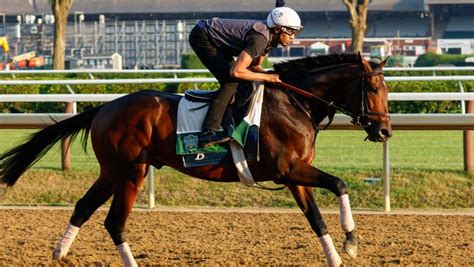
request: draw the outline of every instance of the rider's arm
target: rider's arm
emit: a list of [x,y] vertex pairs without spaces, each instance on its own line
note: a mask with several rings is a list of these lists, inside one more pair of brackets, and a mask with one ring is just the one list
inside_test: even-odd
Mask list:
[[231,77],[240,79],[245,80],[254,81],[277,82],[281,82],[277,74],[269,74],[251,71],[249,67],[254,59],[245,51],[242,51],[235,62],[230,71]]
[[[280,82],[279,78],[277,74],[269,74],[261,72],[262,68],[258,67],[263,61],[263,54],[265,53],[265,49],[267,45],[267,42],[265,38],[262,34],[256,32],[252,32],[246,35],[246,40],[247,46],[239,55],[236,61],[233,65],[230,71],[230,75],[235,78],[252,81]],[[257,69],[254,68],[257,66]]]
[[264,73],[268,72],[262,67],[262,64],[264,60],[265,57],[263,56],[259,56],[253,60],[252,64],[249,68],[250,70],[254,72]]

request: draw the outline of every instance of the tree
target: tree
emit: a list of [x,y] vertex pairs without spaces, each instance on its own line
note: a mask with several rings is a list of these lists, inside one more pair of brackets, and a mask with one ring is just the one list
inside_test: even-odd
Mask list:
[[[65,66],[66,33],[67,25],[67,20],[70,8],[72,6],[73,0],[49,0],[55,19],[54,40],[53,69],[62,70]],[[70,146],[71,138],[66,138],[62,140],[61,149],[62,147],[62,169],[65,171],[71,169],[70,150]],[[72,112],[73,108],[73,102],[68,102],[66,105],[66,112]]]
[[55,17],[54,43],[53,68],[54,69],[64,69],[65,62],[66,36],[67,20],[70,8],[72,6],[73,0],[49,0],[50,4],[51,4],[53,13]]
[[366,21],[367,17],[367,13],[369,2],[369,0],[342,0],[344,4],[347,8],[349,12],[350,16],[349,24],[350,24],[352,31],[352,37],[351,50],[356,53],[362,50],[363,42],[367,26]]

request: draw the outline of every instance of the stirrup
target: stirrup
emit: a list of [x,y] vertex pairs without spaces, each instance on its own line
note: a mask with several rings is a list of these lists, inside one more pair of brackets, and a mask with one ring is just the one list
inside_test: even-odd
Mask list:
[[217,144],[221,144],[230,141],[230,137],[225,135],[218,135],[214,132],[210,131],[204,131],[199,137],[198,143],[198,147],[206,148]]
[[231,137],[227,136],[226,136],[222,138],[221,139],[208,142],[203,142],[199,144],[201,146],[199,147],[207,148],[216,145],[226,143],[230,141],[231,141]]

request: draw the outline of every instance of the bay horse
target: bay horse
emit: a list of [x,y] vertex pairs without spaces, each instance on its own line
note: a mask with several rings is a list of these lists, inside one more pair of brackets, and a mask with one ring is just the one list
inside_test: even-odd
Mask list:
[[[344,250],[354,259],[357,254],[357,243],[354,224],[348,196],[348,188],[342,180],[311,165],[315,155],[315,140],[319,125],[326,116],[332,119],[337,109],[352,117],[352,123],[359,125],[365,130],[370,141],[379,142],[387,140],[392,134],[390,118],[388,114],[388,90],[385,84],[382,69],[386,61],[379,63],[366,61],[358,54],[335,54],[293,60],[274,65],[274,70],[286,85],[266,83],[260,127],[260,161],[249,161],[249,167],[256,181],[268,181],[287,186],[319,239],[327,258],[328,266],[338,266],[342,264],[341,258],[336,250],[315,200],[313,187],[328,189],[338,197],[341,226],[345,233]],[[239,177],[233,164],[184,168],[182,158],[175,153],[178,102],[183,97],[175,94],[147,90],[132,93],[83,112],[75,116],[47,127],[33,134],[28,142],[11,149],[0,156],[0,183],[12,186],[26,170],[36,162],[57,142],[68,137],[74,137],[83,130],[85,138],[90,134],[94,152],[100,165],[99,177],[82,198],[77,202],[69,223],[53,254],[54,258],[65,257],[80,228],[101,205],[114,196],[104,224],[114,243],[125,266],[137,266],[136,262],[123,236],[125,224],[151,164],[158,169],[166,165],[192,177],[219,182],[239,182]],[[287,89],[296,88],[296,92]]]

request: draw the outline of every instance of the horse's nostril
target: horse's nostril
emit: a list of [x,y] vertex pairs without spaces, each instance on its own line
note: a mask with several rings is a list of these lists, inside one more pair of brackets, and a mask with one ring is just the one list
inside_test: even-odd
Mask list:
[[388,138],[392,136],[392,135],[391,131],[385,128],[382,128],[379,132],[380,135],[384,137],[387,137]]

